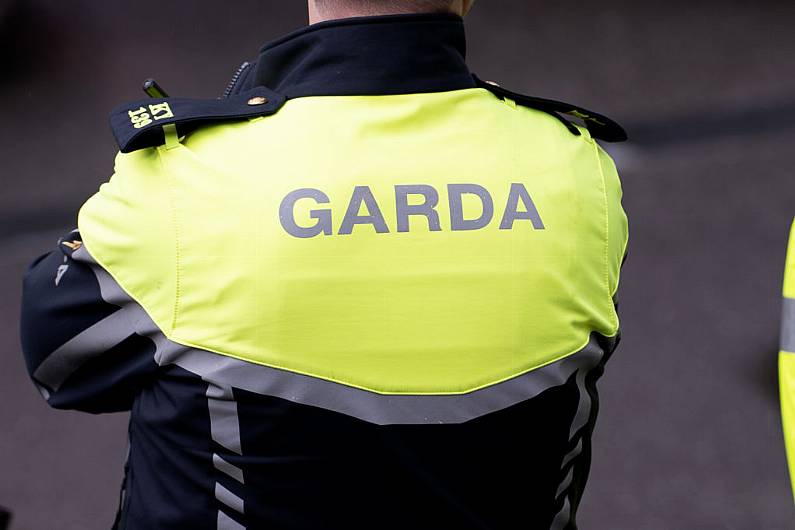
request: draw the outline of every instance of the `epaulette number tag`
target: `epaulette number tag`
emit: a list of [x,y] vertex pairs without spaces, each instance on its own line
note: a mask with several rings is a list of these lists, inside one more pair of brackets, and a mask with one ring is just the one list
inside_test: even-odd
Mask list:
[[582,120],[587,121],[591,121],[597,125],[606,126],[606,123],[605,123],[590,115],[584,113],[577,110],[572,110],[564,113],[577,117]]
[[145,148],[169,144],[169,139],[184,137],[192,131],[206,124],[227,122],[258,116],[272,115],[278,111],[287,99],[284,95],[274,92],[263,86],[257,86],[252,89],[224,99],[200,99],[167,97],[167,96],[130,102],[114,108],[110,117],[112,131],[122,152],[126,153]]
[[146,126],[158,120],[175,117],[167,101],[159,103],[152,104],[147,107],[142,106],[135,110],[128,111],[131,123],[134,128],[138,129]]

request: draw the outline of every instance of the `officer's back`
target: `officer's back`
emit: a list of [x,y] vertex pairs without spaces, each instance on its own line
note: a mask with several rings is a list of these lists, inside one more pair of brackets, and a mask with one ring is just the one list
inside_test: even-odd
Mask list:
[[[594,123],[594,129],[572,125],[551,102],[530,100],[473,78],[464,61],[464,34],[460,16],[439,13],[351,18],[319,23],[273,42],[236,75],[223,100],[204,104],[167,99],[122,107],[114,116],[121,149],[113,178],[81,208],[76,231],[27,272],[23,313],[23,344],[32,376],[52,406],[93,411],[132,410],[121,528],[572,528],[590,462],[590,437],[596,414],[595,382],[619,335],[613,300],[626,243],[626,219],[620,205],[620,186],[612,162],[591,136],[594,130],[614,134],[604,120],[570,109]],[[313,16],[360,2],[312,2]],[[43,340],[35,330],[57,321],[57,336]]]

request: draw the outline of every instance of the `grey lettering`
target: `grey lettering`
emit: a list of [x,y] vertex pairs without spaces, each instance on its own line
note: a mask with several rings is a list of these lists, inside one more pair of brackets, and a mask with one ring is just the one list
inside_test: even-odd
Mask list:
[[[493,216],[493,201],[488,191],[483,187],[477,184],[447,184],[450,212],[451,230],[474,230],[482,228],[489,224]],[[463,215],[462,196],[465,193],[474,194],[480,198],[482,205],[482,213],[480,217],[476,219],[464,219]]]
[[288,193],[282,201],[279,208],[279,215],[280,221],[283,227],[289,234],[299,238],[310,238],[322,233],[329,236],[332,232],[332,218],[330,209],[316,209],[310,210],[310,216],[319,221],[311,227],[301,227],[296,224],[294,216],[294,205],[299,199],[306,198],[311,198],[320,203],[329,203],[330,201],[328,196],[320,190],[313,188],[301,188]]
[[[438,204],[439,196],[437,191],[432,186],[419,184],[417,185],[395,185],[395,191],[396,205],[397,227],[398,232],[409,232],[409,215],[423,215],[427,217],[430,231],[437,231],[441,230],[438,213],[434,208]],[[423,195],[425,199],[422,204],[412,205],[408,204],[408,194],[419,194]]]
[[[472,183],[450,183],[447,188],[450,222],[450,229],[454,231],[479,230],[490,224],[495,214],[494,202],[491,194],[483,185]],[[442,231],[438,209],[439,191],[431,185],[423,184],[394,185],[397,232],[410,232],[410,215],[426,216],[430,231]],[[295,216],[295,205],[301,199],[308,198],[325,205],[331,201],[324,192],[315,188],[301,188],[290,192],[284,197],[279,206],[279,219],[284,230],[294,237],[311,238],[320,234],[329,235],[334,234],[332,208],[309,209],[310,217],[317,220],[313,226],[298,226]],[[337,234],[344,235],[351,234],[356,224],[371,224],[376,233],[386,233],[390,232],[375,196],[369,186],[354,186],[345,214]],[[498,229],[512,229],[515,220],[529,220],[536,231],[546,229],[538,209],[523,183],[511,183],[504,211]],[[476,195],[481,204],[481,214],[476,218],[464,219],[463,194]],[[424,201],[419,204],[409,204],[408,198],[410,194],[421,195]],[[364,204],[364,214],[358,214]],[[520,199],[524,207],[520,210]]]
[[[352,194],[345,216],[337,234],[351,234],[354,224],[372,224],[377,233],[385,233],[389,231],[385,221],[376,201],[371,191],[368,186],[356,186]],[[358,212],[363,201],[364,202],[370,215],[359,215]]]
[[[500,224],[499,229],[511,229],[513,225],[514,220],[521,219],[527,219],[531,221],[534,229],[544,229],[545,227],[535,206],[535,205],[526,189],[522,183],[512,183],[503,216]],[[518,203],[520,198],[524,203],[526,211],[522,212],[518,211]]]

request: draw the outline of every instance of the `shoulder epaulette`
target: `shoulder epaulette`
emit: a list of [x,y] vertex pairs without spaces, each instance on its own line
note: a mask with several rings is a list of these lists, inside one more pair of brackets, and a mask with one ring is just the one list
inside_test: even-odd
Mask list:
[[564,117],[569,116],[580,119],[583,123],[592,137],[608,142],[621,142],[627,140],[627,135],[624,129],[616,122],[605,116],[587,109],[563,102],[519,94],[508,90],[494,83],[484,81],[473,75],[476,85],[489,91],[500,97],[505,97],[514,101],[518,104],[545,112],[553,116],[563,123],[571,133],[577,135],[581,134],[575,124]]
[[178,135],[182,136],[202,125],[226,121],[270,115],[278,111],[285,102],[285,97],[262,86],[259,86],[222,99],[201,99],[162,97],[141,100],[121,105],[113,110],[110,117],[111,127],[121,152],[126,153],[149,147],[163,145],[167,139],[163,126],[174,126]]

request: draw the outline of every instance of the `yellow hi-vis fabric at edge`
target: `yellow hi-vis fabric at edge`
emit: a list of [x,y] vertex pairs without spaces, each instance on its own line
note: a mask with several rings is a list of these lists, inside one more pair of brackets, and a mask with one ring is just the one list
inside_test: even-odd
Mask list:
[[291,99],[273,116],[205,127],[170,145],[118,155],[114,175],[80,210],[78,224],[86,249],[147,312],[169,339],[181,344],[382,394],[458,394],[489,386],[581,351],[594,332],[611,338],[620,328],[613,301],[627,238],[627,220],[620,203],[621,187],[613,162],[582,126],[576,137],[551,115],[506,101],[481,88],[446,92],[382,96],[326,96]]
[[795,497],[795,220],[791,228],[784,273],[779,366],[780,399],[781,403],[782,422],[793,494]]

